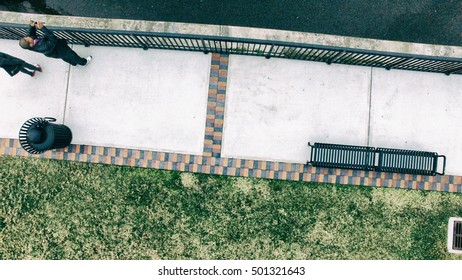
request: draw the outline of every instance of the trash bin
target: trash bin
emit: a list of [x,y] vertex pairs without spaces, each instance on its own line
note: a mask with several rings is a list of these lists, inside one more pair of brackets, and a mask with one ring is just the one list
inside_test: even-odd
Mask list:
[[66,147],[72,142],[72,134],[70,129],[66,125],[53,124],[56,120],[55,118],[47,117],[43,118],[37,117],[26,121],[21,128],[19,134],[19,140],[23,149],[32,154],[39,154],[52,149],[58,149]]

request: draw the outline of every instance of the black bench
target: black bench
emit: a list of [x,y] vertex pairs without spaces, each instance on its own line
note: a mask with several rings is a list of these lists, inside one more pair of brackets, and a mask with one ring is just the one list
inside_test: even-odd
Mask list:
[[[377,148],[376,150],[378,154],[378,160],[377,171],[417,174],[426,175],[431,175],[433,176],[437,174],[444,175],[445,164],[446,162],[446,157],[433,152],[429,152],[409,150],[405,150],[385,148]],[[438,157],[442,157],[444,160],[442,173],[437,173],[438,163]]]
[[[338,168],[355,169],[377,171],[403,173],[434,176],[437,174],[444,175],[446,162],[446,157],[433,152],[429,152],[397,149],[382,148],[322,143],[316,143],[312,144],[308,143],[311,148],[311,153],[310,160],[306,163],[317,167]],[[443,169],[442,173],[437,172],[439,156],[443,158]]]
[[309,142],[308,145],[312,147],[310,163],[314,166],[322,167],[335,168],[357,169],[364,170],[375,170],[375,148],[369,147],[336,144],[316,143],[312,146]]

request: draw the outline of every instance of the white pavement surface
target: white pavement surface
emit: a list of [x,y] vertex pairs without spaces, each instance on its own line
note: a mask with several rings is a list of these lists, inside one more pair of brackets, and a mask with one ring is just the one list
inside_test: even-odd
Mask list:
[[229,61],[229,70],[222,153],[223,157],[234,157],[246,159],[257,159],[304,163],[309,159],[308,141],[420,150],[436,152],[447,156],[446,174],[462,175],[462,76],[392,70],[388,71],[383,69],[336,65],[327,65],[322,63],[248,57],[232,55]]
[[85,57],[91,54],[95,59],[86,67],[71,67],[61,60],[49,58],[42,55],[21,49],[16,41],[0,40],[0,51],[19,57],[33,63],[38,63],[43,66],[44,74],[40,73],[34,78],[19,73],[11,79],[1,68],[0,75],[1,82],[0,93],[0,137],[17,138],[20,127],[28,118],[51,116],[57,118],[57,122],[66,124],[73,132],[73,143],[144,149],[160,151],[169,151],[201,155],[203,148],[211,55],[195,52],[187,52],[131,49],[107,47],[75,47],[78,54]]
[[371,127],[371,146],[391,147],[435,152],[447,156],[446,174],[462,175],[462,75],[449,75],[404,71],[387,71],[383,69],[373,69]]
[[290,61],[282,59],[232,55],[229,60],[229,72],[224,126],[222,156],[241,158],[305,163],[309,157],[308,141],[367,145],[369,106],[369,92],[370,68],[339,65],[328,65],[324,63],[309,63],[302,61]]
[[76,46],[77,53],[91,53],[95,59],[87,67],[72,69],[70,79],[65,124],[76,131],[73,143],[167,151],[201,155],[203,151],[207,98],[211,56],[198,53],[157,50],[145,51],[141,49],[116,48],[96,47],[87,48]]

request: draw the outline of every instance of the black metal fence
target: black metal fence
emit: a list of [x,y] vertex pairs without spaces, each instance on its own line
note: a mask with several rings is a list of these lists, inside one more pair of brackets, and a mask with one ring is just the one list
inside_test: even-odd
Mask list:
[[[267,58],[273,57],[323,62],[329,64],[333,63],[384,68],[388,70],[395,69],[442,73],[447,75],[454,74],[462,74],[462,58],[455,58],[415,55],[336,47],[297,43],[240,38],[199,35],[177,34],[153,32],[125,31],[111,30],[64,28],[59,27],[49,27],[58,37],[66,39],[71,43],[89,46],[103,46],[126,47],[149,49],[161,49],[223,53],[246,55],[263,56]],[[27,34],[28,26],[24,25],[5,23],[0,23],[0,38],[17,40]]]

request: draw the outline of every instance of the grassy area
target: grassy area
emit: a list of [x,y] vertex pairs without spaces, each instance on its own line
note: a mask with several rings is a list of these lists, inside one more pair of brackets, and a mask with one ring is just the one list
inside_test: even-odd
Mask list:
[[446,253],[446,228],[449,216],[462,216],[462,195],[443,193],[318,184],[205,175],[71,162],[5,157],[0,157],[0,259],[458,259],[462,257]]

